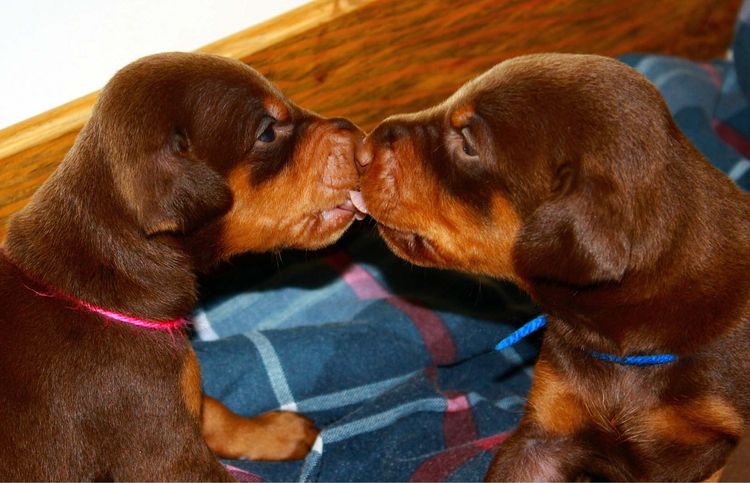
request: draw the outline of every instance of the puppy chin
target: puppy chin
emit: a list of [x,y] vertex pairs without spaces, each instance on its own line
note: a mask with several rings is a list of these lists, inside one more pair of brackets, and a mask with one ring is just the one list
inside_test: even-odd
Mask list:
[[353,223],[355,219],[352,212],[338,208],[334,208],[314,215],[315,219],[312,223],[311,227],[303,232],[295,241],[290,248],[315,250],[326,247],[336,242],[347,230]]
[[436,247],[430,240],[414,232],[405,231],[393,228],[379,223],[378,228],[381,236],[385,241],[389,248],[398,256],[418,266],[428,267],[443,268],[446,264]]

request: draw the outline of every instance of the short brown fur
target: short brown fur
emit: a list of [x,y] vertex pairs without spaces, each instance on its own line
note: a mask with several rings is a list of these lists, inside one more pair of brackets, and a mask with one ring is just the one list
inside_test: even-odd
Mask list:
[[[750,204],[747,196],[730,179],[710,165],[677,128],[661,96],[643,76],[615,60],[597,56],[546,54],[516,58],[502,63],[461,88],[445,102],[424,112],[388,117],[368,137],[360,153],[362,193],[370,214],[378,221],[381,234],[396,253],[416,264],[457,269],[508,279],[522,286],[549,316],[526,413],[512,436],[501,446],[486,476],[491,480],[573,480],[605,477],[610,480],[699,480],[716,476],[750,420],[750,306]],[[592,358],[591,351],[620,355],[675,353],[681,360],[664,366],[634,368]]]
[[339,207],[357,183],[352,151],[362,135],[350,122],[339,119],[326,120],[293,104],[265,79],[243,63],[209,55],[173,53],[147,57],[120,70],[103,91],[91,119],[60,166],[24,209],[13,218],[0,257],[0,427],[0,480],[231,480],[209,447],[220,456],[236,458],[286,459],[303,457],[318,433],[308,418],[293,413],[273,412],[250,418],[234,415],[218,401],[201,395],[200,370],[187,336],[138,328],[106,320],[59,297],[39,296],[52,290],[110,310],[150,320],[170,320],[188,315],[196,301],[196,275],[235,253],[296,247],[315,248],[336,240],[353,220],[353,211]]

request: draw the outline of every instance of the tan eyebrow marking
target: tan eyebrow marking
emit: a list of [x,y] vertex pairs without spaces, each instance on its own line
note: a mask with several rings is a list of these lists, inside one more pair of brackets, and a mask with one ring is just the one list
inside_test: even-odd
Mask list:
[[455,109],[452,113],[450,117],[451,124],[453,128],[459,129],[465,127],[468,123],[469,119],[474,116],[475,112],[475,108],[472,103],[468,103]]
[[269,96],[263,100],[264,106],[269,113],[277,120],[283,122],[288,120],[289,116],[289,110],[285,103],[281,100],[275,97]]

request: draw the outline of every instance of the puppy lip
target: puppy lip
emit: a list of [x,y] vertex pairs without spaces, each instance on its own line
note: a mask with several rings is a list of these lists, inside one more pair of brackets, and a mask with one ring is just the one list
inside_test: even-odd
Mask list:
[[414,231],[397,228],[380,222],[378,223],[381,234],[386,238],[390,239],[390,242],[397,245],[413,259],[419,261],[433,263],[437,263],[440,258],[435,245],[430,239]]
[[352,190],[348,190],[348,196],[344,202],[337,205],[331,208],[320,211],[324,219],[328,219],[338,213],[341,214],[350,214],[354,216],[354,218],[360,221],[364,219],[368,213],[364,208],[364,203],[361,199],[361,195],[358,191]]
[[350,219],[353,217],[359,220],[364,219],[364,214],[360,213],[352,202],[348,197],[344,202],[330,208],[321,210],[318,214],[324,221],[330,221],[339,218],[345,218]]
[[354,209],[347,206],[346,204],[342,204],[329,209],[323,210],[318,213],[324,219],[322,220],[328,221],[340,216],[343,217],[348,217],[350,218],[355,215]]

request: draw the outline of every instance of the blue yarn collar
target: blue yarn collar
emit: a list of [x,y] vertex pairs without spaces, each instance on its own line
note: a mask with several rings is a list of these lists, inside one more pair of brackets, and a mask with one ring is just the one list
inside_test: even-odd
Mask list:
[[[593,357],[605,361],[623,365],[644,366],[667,364],[678,361],[678,356],[673,354],[636,355],[632,356],[619,356],[611,354],[590,351],[589,354]],[[495,350],[501,350],[514,345],[527,336],[539,330],[547,324],[547,316],[543,314],[530,321],[501,341],[496,345]]]

